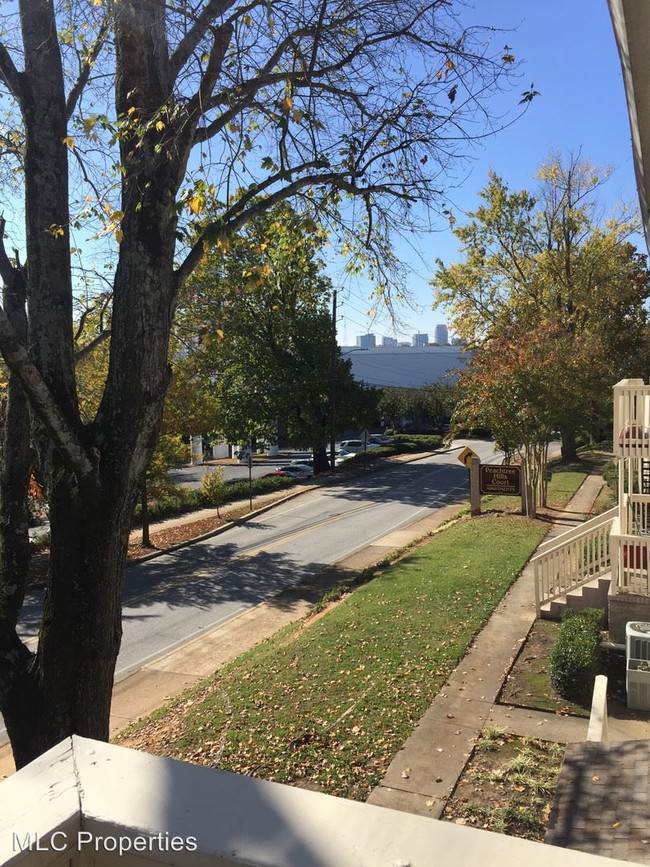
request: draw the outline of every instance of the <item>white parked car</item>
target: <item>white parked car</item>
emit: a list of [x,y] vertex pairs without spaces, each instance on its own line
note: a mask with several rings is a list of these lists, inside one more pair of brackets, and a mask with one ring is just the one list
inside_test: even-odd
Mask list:
[[[364,449],[364,441],[360,439],[351,439],[347,440],[341,441],[338,451],[339,454],[357,453],[363,451]],[[366,443],[365,448],[367,449],[380,447],[380,444],[369,441]]]

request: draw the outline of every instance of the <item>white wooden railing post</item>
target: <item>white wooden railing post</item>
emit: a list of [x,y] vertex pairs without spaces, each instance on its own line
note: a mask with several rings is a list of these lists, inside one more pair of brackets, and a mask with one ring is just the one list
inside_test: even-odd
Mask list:
[[587,737],[588,741],[606,742],[608,738],[607,684],[608,680],[606,676],[602,675],[597,675],[595,679]]

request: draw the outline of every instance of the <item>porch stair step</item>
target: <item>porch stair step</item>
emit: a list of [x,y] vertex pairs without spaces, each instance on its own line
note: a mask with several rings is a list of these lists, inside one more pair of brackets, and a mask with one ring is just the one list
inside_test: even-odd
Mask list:
[[560,621],[567,608],[577,612],[589,608],[599,608],[607,613],[607,602],[611,580],[611,572],[596,578],[592,581],[572,591],[567,594],[541,606],[541,619]]

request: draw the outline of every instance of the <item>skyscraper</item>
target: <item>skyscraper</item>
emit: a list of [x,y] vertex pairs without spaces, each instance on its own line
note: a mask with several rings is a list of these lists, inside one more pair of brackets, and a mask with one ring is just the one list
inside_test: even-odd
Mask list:
[[368,333],[363,335],[358,335],[356,338],[356,347],[363,349],[368,349],[375,348],[376,344],[376,340],[375,335],[371,333]]
[[449,338],[447,326],[444,324],[436,325],[435,330],[434,342],[438,345],[449,345]]
[[429,342],[429,338],[428,334],[424,333],[413,334],[412,341],[412,347],[426,347]]

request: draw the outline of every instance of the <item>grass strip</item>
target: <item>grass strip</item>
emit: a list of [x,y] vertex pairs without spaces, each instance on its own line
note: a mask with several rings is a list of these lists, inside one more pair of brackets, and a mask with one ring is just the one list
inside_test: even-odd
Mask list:
[[[550,464],[551,474],[547,487],[547,506],[556,509],[564,508],[584,481],[591,470],[591,466],[586,460],[583,466],[570,465],[564,466],[556,462]],[[512,496],[486,495],[482,498],[482,509],[500,512],[519,513],[521,509],[521,501],[519,497]]]
[[281,782],[298,784],[339,796],[364,800],[382,777],[392,759],[546,532],[544,524],[519,517],[493,515],[455,523],[350,595],[318,620],[292,625],[240,657],[217,674],[127,734],[131,742],[148,751]]

